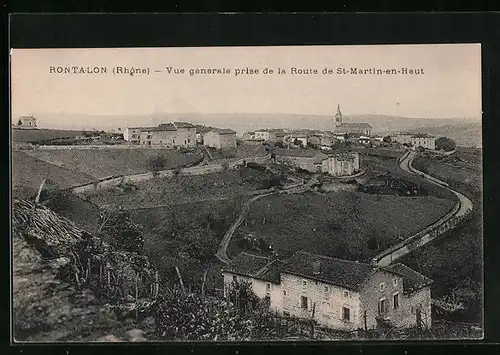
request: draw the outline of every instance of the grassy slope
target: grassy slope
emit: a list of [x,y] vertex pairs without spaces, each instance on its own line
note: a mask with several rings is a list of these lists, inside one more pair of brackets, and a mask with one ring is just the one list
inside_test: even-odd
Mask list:
[[124,206],[124,208],[153,206],[198,200],[212,198],[234,197],[259,188],[261,180],[265,178],[266,174],[253,169],[243,169],[236,171],[228,171],[212,174],[174,178],[165,178],[137,183],[138,190],[127,192],[122,192],[116,189],[110,189],[91,192],[87,194],[90,200],[98,204],[103,205],[112,204]]
[[165,157],[167,162],[165,168],[167,169],[195,162],[200,157],[194,152],[180,152],[169,149],[162,150],[134,149],[95,149],[90,150],[84,149],[67,150],[62,149],[58,150],[45,150],[29,151],[29,154],[37,158],[56,165],[68,168],[76,172],[90,175],[99,178],[115,175],[142,173],[150,170],[149,165],[149,161],[150,157],[161,154]]
[[246,229],[265,239],[280,253],[288,254],[297,250],[307,250],[315,253],[333,256],[366,259],[376,253],[367,249],[367,240],[374,235],[379,235],[383,244],[388,245],[395,243],[399,236],[405,238],[438,219],[452,207],[452,201],[437,198],[433,196],[405,198],[394,196],[371,195],[347,191],[324,195],[313,194],[274,196],[256,201],[248,216]]
[[37,159],[22,152],[18,151],[12,151],[12,179],[14,195],[26,197],[35,195],[40,185],[44,178],[50,179],[61,188],[67,188],[95,181],[93,177],[86,174],[80,173],[53,165]]
[[447,165],[440,161],[423,158],[418,158],[415,162],[415,166],[420,168],[426,167],[431,175],[447,180],[453,188],[465,194],[473,200],[475,210],[471,219],[458,228],[452,231],[445,237],[413,253],[402,259],[405,263],[435,280],[432,292],[434,298],[438,298],[457,288],[472,291],[475,296],[472,301],[467,302],[468,310],[452,315],[458,320],[479,322],[481,318],[482,280],[483,261],[482,242],[482,172],[480,168],[481,155],[475,150],[466,150],[460,149],[458,155],[469,162],[466,170],[460,168]]
[[12,129],[12,142],[36,142],[58,138],[71,137],[82,135],[83,131],[60,130],[52,129],[25,130],[24,130],[20,129]]

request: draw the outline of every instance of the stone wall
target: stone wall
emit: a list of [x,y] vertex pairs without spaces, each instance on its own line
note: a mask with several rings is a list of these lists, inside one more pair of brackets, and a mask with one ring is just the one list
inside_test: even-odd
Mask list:
[[[321,325],[331,328],[344,330],[357,329],[359,326],[360,297],[358,293],[318,281],[316,281],[285,273],[281,273],[281,281],[283,292],[283,312],[287,312],[289,315],[305,319],[311,319],[312,315],[312,308],[315,303],[315,310],[314,319]],[[342,321],[343,307],[350,308],[350,322]],[[305,309],[301,307],[301,296],[308,297],[308,308]]]

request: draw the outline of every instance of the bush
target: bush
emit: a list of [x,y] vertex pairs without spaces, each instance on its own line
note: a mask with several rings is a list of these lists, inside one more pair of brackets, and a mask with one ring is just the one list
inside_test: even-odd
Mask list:
[[149,162],[149,166],[152,171],[158,171],[163,170],[166,166],[167,162],[165,157],[161,154],[157,154],[157,155],[151,157]]
[[455,141],[447,137],[438,137],[440,138],[436,139],[435,146],[436,144],[436,149],[441,150],[447,151],[452,151],[456,148],[456,144]]

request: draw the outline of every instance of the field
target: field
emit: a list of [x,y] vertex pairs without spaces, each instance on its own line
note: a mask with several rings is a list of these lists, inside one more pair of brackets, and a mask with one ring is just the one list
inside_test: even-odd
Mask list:
[[[425,170],[430,174],[446,181],[455,189],[471,198],[474,204],[474,210],[471,219],[439,240],[401,259],[410,266],[435,280],[432,291],[434,298],[440,298],[446,295],[456,294],[465,305],[465,309],[449,314],[439,316],[453,320],[476,322],[481,322],[482,285],[483,281],[482,272],[483,268],[482,187],[481,150],[468,148],[458,148],[456,153],[449,158],[438,160],[430,158],[418,157],[414,162],[414,166],[420,169]],[[460,160],[456,162],[453,156],[457,156]]]
[[12,151],[12,180],[14,197],[19,197],[32,198],[36,193],[40,185],[44,178],[49,179],[61,188],[66,188],[91,182],[95,180],[92,176],[53,165],[37,159],[28,155],[24,152],[16,151]]
[[263,145],[256,145],[242,144],[234,148],[230,148],[226,149],[218,150],[211,148],[209,149],[214,160],[223,159],[229,159],[233,158],[237,159],[260,156],[265,156],[267,153]]
[[74,137],[82,135],[85,132],[81,131],[62,130],[50,129],[40,129],[34,130],[16,129],[12,129],[12,141],[16,143],[21,142],[29,142],[34,143],[47,140],[55,139],[57,138]]
[[111,205],[122,206],[128,209],[133,208],[140,208],[164,205],[174,205],[191,201],[212,200],[219,200],[241,196],[248,192],[260,189],[262,181],[268,176],[262,172],[254,169],[246,168],[244,169],[226,171],[214,174],[209,174],[194,176],[188,176],[169,178],[162,178],[141,182],[133,185],[138,189],[129,191],[123,191],[119,189],[106,189],[93,191],[86,194],[87,198],[93,202],[100,205]]
[[27,154],[52,164],[66,168],[78,173],[85,174],[98,178],[102,178],[114,175],[131,174],[142,173],[151,170],[149,164],[150,158],[159,154],[163,155],[167,161],[164,169],[169,169],[193,163],[199,160],[202,154],[197,151],[177,151],[169,149],[162,150],[156,149],[83,149],[55,149],[53,150],[39,150],[26,152]]
[[[291,195],[273,196],[256,201],[239,233],[240,237],[246,233],[261,237],[282,256],[286,256],[298,250],[306,250],[314,253],[358,260],[367,261],[378,252],[420,230],[438,219],[449,211],[453,205],[452,201],[431,196],[419,197],[406,197],[371,195],[355,192],[342,191],[323,195],[310,193],[301,195]],[[234,252],[239,251],[234,246],[230,249]]]

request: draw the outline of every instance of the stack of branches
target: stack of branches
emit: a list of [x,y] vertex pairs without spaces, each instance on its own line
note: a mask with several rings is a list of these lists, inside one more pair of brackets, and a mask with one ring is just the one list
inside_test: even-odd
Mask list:
[[128,303],[124,309],[133,309],[138,315],[138,310],[151,307],[153,301],[159,294],[159,275],[146,256],[124,251],[116,250],[108,244],[77,227],[70,221],[58,215],[44,206],[26,201],[14,201],[13,216],[13,229],[14,235],[23,235],[26,240],[37,249],[50,264],[57,269],[60,277],[76,284],[80,287],[90,288],[100,298],[113,305],[119,306]]

